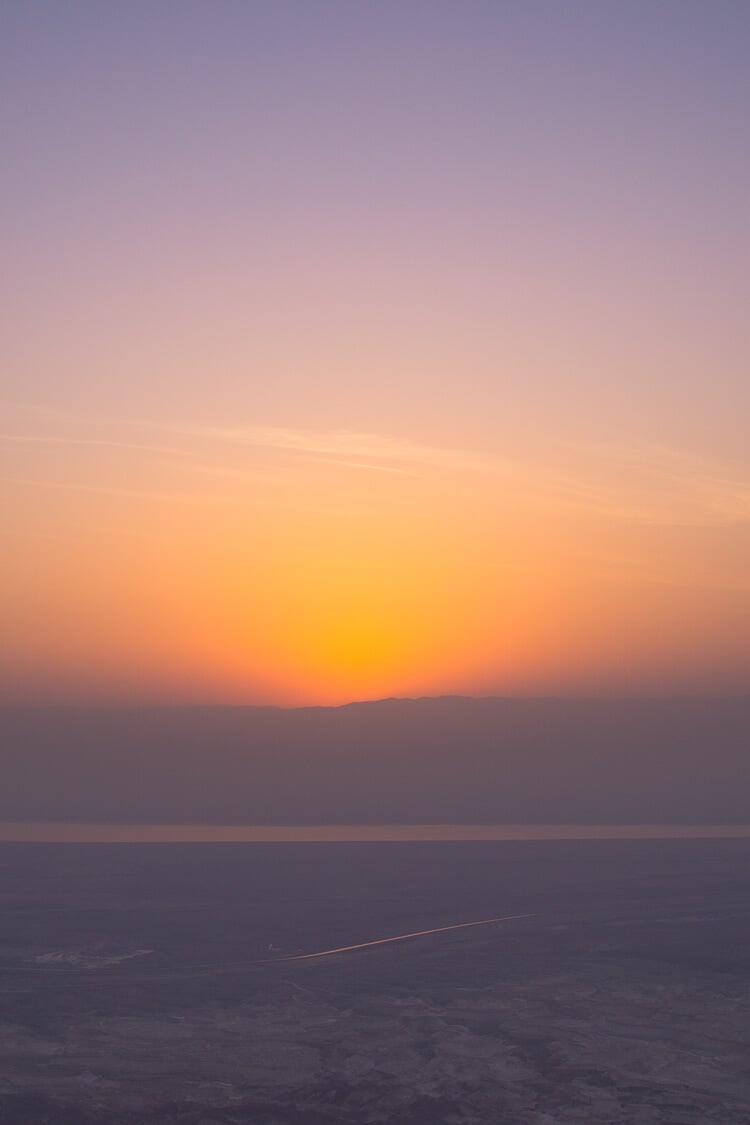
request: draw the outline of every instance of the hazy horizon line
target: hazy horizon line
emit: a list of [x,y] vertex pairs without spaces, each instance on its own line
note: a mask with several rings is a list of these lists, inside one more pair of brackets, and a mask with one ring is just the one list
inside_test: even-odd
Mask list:
[[628,702],[729,702],[750,701],[750,689],[745,691],[695,692],[676,690],[672,692],[644,693],[569,694],[561,693],[478,695],[463,693],[442,693],[434,695],[402,696],[388,696],[347,700],[342,703],[312,703],[290,704],[241,702],[121,700],[87,702],[83,701],[15,702],[0,702],[0,710],[48,711],[57,710],[73,711],[80,710],[94,711],[117,710],[267,710],[291,712],[302,711],[341,710],[352,707],[389,703],[417,703],[451,701],[532,703],[536,702],[587,703]]
[[489,824],[448,823],[426,824],[219,824],[47,821],[0,821],[0,843],[75,843],[79,844],[176,843],[383,843],[571,841],[713,839],[750,839],[750,824],[684,823],[511,823]]

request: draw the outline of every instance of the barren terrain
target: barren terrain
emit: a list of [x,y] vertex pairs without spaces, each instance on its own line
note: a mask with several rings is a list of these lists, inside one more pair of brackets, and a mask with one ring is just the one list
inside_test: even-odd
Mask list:
[[[715,840],[415,844],[179,845],[0,845],[2,928],[0,943],[0,1121],[9,1125],[135,1125],[142,1122],[166,1125],[328,1125],[384,1122],[396,1125],[587,1122],[745,1125],[750,1118],[750,953],[748,949],[750,841]],[[283,957],[506,913],[531,913],[529,918],[436,934],[317,959],[283,962]]]

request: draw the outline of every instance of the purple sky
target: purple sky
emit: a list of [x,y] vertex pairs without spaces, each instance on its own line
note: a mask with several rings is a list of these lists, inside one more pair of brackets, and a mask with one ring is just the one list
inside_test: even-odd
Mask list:
[[3,582],[2,699],[162,699],[328,702],[396,693],[748,689],[750,604],[750,390],[747,316],[750,62],[750,5],[730,2],[526,3],[39,3],[4,3],[0,31],[3,188],[2,481],[8,565]]

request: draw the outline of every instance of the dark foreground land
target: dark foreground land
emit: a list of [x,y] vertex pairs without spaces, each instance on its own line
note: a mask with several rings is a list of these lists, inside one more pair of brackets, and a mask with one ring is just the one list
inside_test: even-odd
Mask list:
[[[0,1121],[5,1125],[248,1125],[325,1125],[385,1122],[400,1125],[602,1123],[747,1125],[750,1115],[750,840],[374,844],[0,845]],[[252,962],[482,918],[528,912],[528,919],[440,934],[309,961],[263,964]]]

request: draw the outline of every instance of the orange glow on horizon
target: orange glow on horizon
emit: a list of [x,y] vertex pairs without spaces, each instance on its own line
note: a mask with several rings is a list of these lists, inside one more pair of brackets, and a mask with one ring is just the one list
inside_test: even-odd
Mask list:
[[746,311],[750,4],[693,4],[683,20],[676,5],[579,4],[329,4],[181,4],[179,21],[157,4],[9,4],[2,16],[7,60],[4,189],[0,203],[5,255],[0,407],[0,701],[323,704],[396,695],[742,693],[750,691],[750,352]]
[[[529,495],[529,478],[498,479],[492,472],[430,470],[419,476],[356,471],[348,465],[273,455],[274,505],[258,504],[242,478],[234,493],[172,497],[186,470],[156,465],[136,494],[71,488],[55,494],[58,534],[53,540],[34,533],[50,523],[45,490],[26,489],[26,544],[6,570],[12,595],[1,645],[7,700],[270,703],[284,705],[336,704],[383,697],[446,694],[611,694],[683,690],[745,690],[741,612],[747,624],[747,599],[728,582],[710,588],[682,552],[683,532],[650,527]],[[268,459],[256,459],[254,469],[268,475]]]

